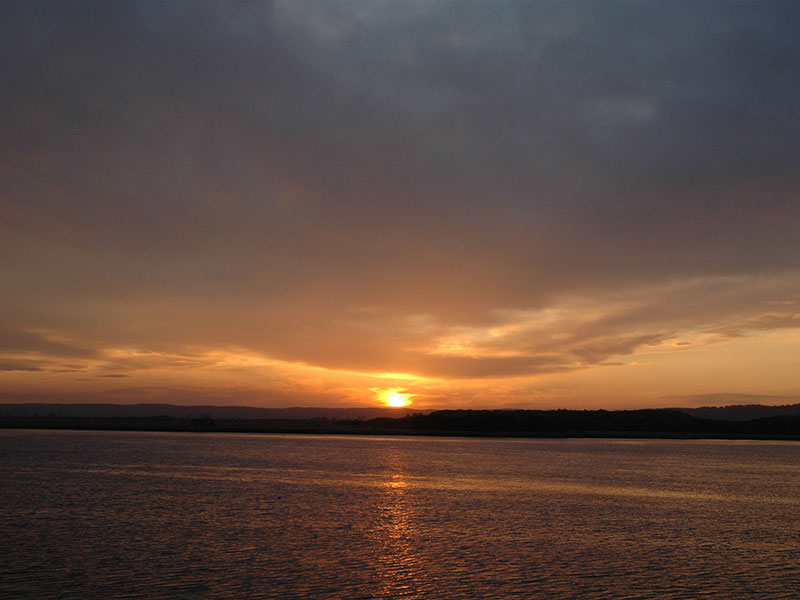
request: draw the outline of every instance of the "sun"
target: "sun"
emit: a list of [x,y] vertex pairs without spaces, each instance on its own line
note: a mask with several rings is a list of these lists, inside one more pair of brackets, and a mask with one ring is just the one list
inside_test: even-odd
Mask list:
[[412,394],[406,393],[403,392],[403,388],[391,388],[388,389],[377,391],[378,398],[389,407],[400,408],[407,406],[411,403]]

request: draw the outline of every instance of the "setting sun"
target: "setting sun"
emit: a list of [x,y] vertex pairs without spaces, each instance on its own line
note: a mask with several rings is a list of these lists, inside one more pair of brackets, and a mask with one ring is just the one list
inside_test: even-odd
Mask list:
[[379,399],[388,406],[398,408],[404,407],[409,405],[412,394],[404,393],[402,392],[402,388],[393,388],[385,390],[381,390],[377,392]]

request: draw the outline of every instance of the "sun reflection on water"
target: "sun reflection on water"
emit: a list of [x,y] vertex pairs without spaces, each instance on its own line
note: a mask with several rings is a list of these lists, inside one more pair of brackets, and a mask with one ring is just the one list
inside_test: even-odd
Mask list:
[[378,552],[377,565],[380,577],[381,597],[394,598],[406,596],[420,590],[420,580],[423,570],[418,551],[418,534],[408,480],[405,470],[403,453],[396,448],[387,448],[386,463],[386,472],[381,485],[383,490],[380,507],[384,515],[376,532]]

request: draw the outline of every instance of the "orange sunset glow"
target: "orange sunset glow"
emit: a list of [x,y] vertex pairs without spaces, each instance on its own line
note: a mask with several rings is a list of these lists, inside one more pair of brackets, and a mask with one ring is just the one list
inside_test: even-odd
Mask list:
[[405,407],[411,404],[411,399],[410,401],[411,394],[403,393],[400,388],[393,388],[391,389],[379,391],[377,395],[385,405],[394,408],[400,408]]
[[800,137],[796,125],[794,46],[758,29],[757,19],[705,33],[701,16],[663,27],[663,16],[589,6],[574,11],[526,8],[456,10],[447,2],[422,3],[410,12],[388,3],[254,3],[199,10],[190,20],[173,5],[103,6],[96,20],[76,8],[31,13],[21,2],[3,17],[8,66],[0,147],[0,402],[167,403],[185,405],[454,408],[634,408],[800,402]]

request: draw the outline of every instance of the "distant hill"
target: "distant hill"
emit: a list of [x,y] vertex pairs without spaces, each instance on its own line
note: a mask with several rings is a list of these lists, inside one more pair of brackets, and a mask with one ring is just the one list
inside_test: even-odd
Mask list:
[[[380,407],[332,408],[309,407],[265,408],[246,406],[230,406],[196,405],[188,406],[165,404],[69,404],[17,403],[13,404],[0,404],[0,416],[15,417],[66,417],[89,418],[138,418],[167,417],[179,419],[194,418],[226,419],[293,420],[327,419],[340,421],[352,420],[392,419],[412,415],[426,415],[432,411]],[[753,404],[747,405],[713,406],[669,409],[692,417],[711,420],[740,422],[779,417],[800,416],[800,404],[776,406]],[[468,411],[468,413],[488,415],[531,414],[567,414],[562,411]],[[448,414],[448,411],[435,411],[439,414]],[[611,411],[621,415],[627,411]],[[607,411],[595,411],[604,415]],[[586,411],[573,411],[578,414]]]
[[416,414],[422,411],[382,407],[330,408],[298,407],[280,408],[265,408],[242,406],[221,406],[203,405],[185,406],[166,404],[68,404],[18,403],[16,404],[0,404],[0,415],[17,416],[98,417],[106,418],[149,417],[197,418],[206,416],[212,419],[317,419],[321,418],[342,420],[402,417],[408,414]]
[[[425,413],[377,407],[344,409],[328,408],[295,408],[273,409],[249,407],[187,406],[143,404],[132,405],[85,404],[0,404],[0,428],[218,432],[397,435],[449,435],[539,437],[654,437],[800,439],[800,415],[785,414],[799,407],[708,407],[716,413],[740,418],[711,418],[690,414],[700,409],[582,410],[442,410]],[[758,414],[765,408],[771,415],[744,420],[746,415]],[[735,409],[725,414],[726,408]]]
[[753,404],[747,405],[709,406],[694,408],[680,408],[676,409],[696,417],[708,419],[734,421],[747,421],[771,417],[790,416],[800,415],[800,404],[796,404],[776,406]]

